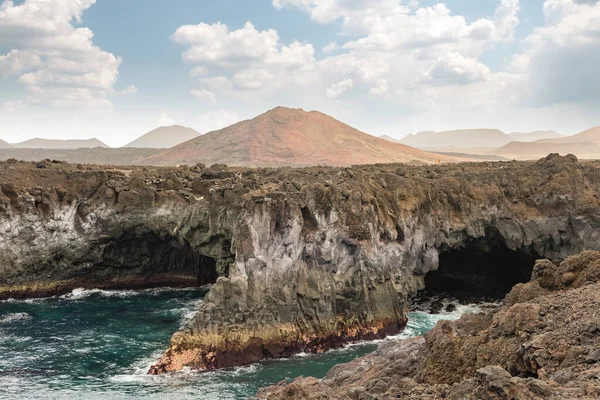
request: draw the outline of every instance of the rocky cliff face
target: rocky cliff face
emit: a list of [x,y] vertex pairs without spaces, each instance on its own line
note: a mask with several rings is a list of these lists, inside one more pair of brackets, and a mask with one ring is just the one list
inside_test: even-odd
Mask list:
[[[472,288],[484,287],[501,275],[506,279],[497,289],[526,280],[536,258],[563,259],[584,249],[599,249],[600,174],[597,163],[579,163],[575,158],[552,156],[535,163],[491,163],[412,167],[404,165],[358,166],[350,168],[261,169],[232,169],[221,166],[203,167],[108,169],[52,163],[3,163],[0,167],[1,194],[0,199],[0,297],[48,295],[81,287],[132,287],[215,283],[195,317],[172,338],[170,349],[151,372],[162,373],[188,366],[207,370],[288,355],[297,351],[321,351],[352,340],[379,337],[400,330],[406,322],[407,298],[425,285],[426,273],[431,284],[450,289],[459,281]],[[479,264],[480,257],[513,261],[508,268],[496,263]]]
[[283,384],[261,390],[257,398],[270,400],[315,399],[388,399],[392,398],[415,399],[510,399],[521,400],[544,399],[591,399],[600,397],[600,326],[598,318],[600,303],[600,252],[588,251],[570,257],[558,266],[545,259],[536,262],[530,283],[516,285],[507,297],[506,304],[497,311],[488,314],[466,315],[456,322],[442,321],[424,337],[385,343],[370,355],[347,364],[335,366],[323,380],[300,378],[288,385]]

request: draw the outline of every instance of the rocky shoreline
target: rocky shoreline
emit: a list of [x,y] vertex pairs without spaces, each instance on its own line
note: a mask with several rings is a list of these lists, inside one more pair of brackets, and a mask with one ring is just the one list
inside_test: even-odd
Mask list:
[[[443,290],[445,286],[464,285],[475,289],[496,285],[498,292],[528,278],[536,258],[562,260],[585,249],[600,249],[600,164],[554,155],[536,162],[508,162],[423,166],[391,165],[355,166],[350,168],[254,169],[195,165],[175,168],[133,167],[102,167],[46,161],[37,163],[0,162],[0,298],[66,293],[77,287],[140,287],[176,283],[214,284],[196,314],[171,340],[171,346],[151,372],[161,373],[186,367],[208,369],[234,366],[302,351],[321,351],[355,340],[381,337],[405,326],[410,296],[427,285]],[[457,271],[452,265],[464,265]]]
[[424,337],[385,343],[370,355],[333,368],[323,380],[300,378],[293,382],[263,389],[257,394],[257,398],[266,400],[319,399],[426,399],[592,399],[600,397],[600,252],[588,251],[570,257],[558,265],[542,259],[536,263],[530,283],[516,285],[505,299],[505,305],[493,312],[464,316],[456,321],[442,321]]

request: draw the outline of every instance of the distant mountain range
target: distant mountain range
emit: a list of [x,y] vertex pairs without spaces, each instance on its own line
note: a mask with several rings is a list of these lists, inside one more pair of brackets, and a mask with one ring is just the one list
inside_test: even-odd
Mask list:
[[563,138],[564,136],[552,130],[545,131],[536,131],[524,133],[515,132],[508,134],[513,140],[523,142],[531,142],[544,139],[548,139]]
[[160,127],[149,132],[125,146],[127,148],[148,148],[167,149],[202,135],[200,133],[191,128],[175,125],[172,126]]
[[489,153],[513,159],[533,159],[540,158],[550,153],[569,154],[573,154],[582,159],[600,159],[600,126],[599,126],[571,136],[562,136],[557,138],[543,139],[532,142],[511,142],[497,149],[489,151]]
[[96,138],[85,140],[60,140],[36,138],[19,143],[12,144],[12,147],[16,148],[31,149],[69,149],[92,148],[110,148],[105,144]]
[[411,134],[399,140],[400,143],[411,146],[423,149],[437,148],[441,147],[452,146],[461,148],[484,147],[490,147],[492,148],[501,146],[513,140],[508,134],[496,129],[468,129],[466,130],[458,130],[439,132],[428,131],[415,134]]
[[428,150],[438,150],[442,148],[451,147],[462,149],[475,148],[496,148],[516,140],[517,141],[528,142],[541,139],[556,138],[561,138],[561,135],[553,131],[539,131],[524,133],[517,133],[507,134],[497,129],[469,129],[465,130],[458,130],[438,132],[430,131],[420,132],[416,134],[410,134],[399,140],[386,136],[385,139]]
[[564,143],[592,143],[596,145],[600,145],[600,126],[592,128],[575,135],[569,136],[564,136],[559,138],[539,140],[538,143],[553,143],[557,144]]
[[584,159],[600,159],[600,126],[572,136],[564,136],[554,131],[515,132],[508,134],[496,129],[473,129],[438,132],[426,131],[409,135],[399,140],[387,135],[376,137],[364,133],[320,112],[278,107],[250,120],[243,121],[223,129],[202,135],[193,129],[177,125],[160,127],[149,132],[120,149],[112,149],[98,139],[80,140],[57,140],[36,138],[12,145],[0,139],[0,159],[15,158],[26,160],[49,158],[73,162],[124,165],[133,164],[154,165],[170,165],[204,163],[209,165],[219,163],[235,166],[294,166],[325,165],[344,166],[356,164],[411,162],[438,162],[516,159],[539,159],[551,153],[572,154]]
[[389,163],[415,161],[431,162],[442,161],[459,161],[459,158],[429,153],[402,144],[392,143],[357,130],[331,117],[316,111],[307,112],[303,110],[278,107],[250,120],[243,121],[229,127],[203,135],[146,159],[143,163],[157,165],[190,164],[201,162],[207,164],[220,163],[239,166],[296,166],[319,165],[347,166],[355,164]]

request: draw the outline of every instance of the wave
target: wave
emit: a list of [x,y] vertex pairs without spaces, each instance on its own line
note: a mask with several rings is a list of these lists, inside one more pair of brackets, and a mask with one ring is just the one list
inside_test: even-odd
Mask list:
[[0,317],[0,324],[6,324],[19,321],[24,321],[32,319],[32,316],[27,313],[23,312],[18,312],[20,313],[14,313],[8,314],[2,317]]
[[114,291],[98,289],[89,289],[79,288],[75,289],[70,293],[60,296],[60,298],[70,300],[79,300],[87,298],[94,295],[99,295],[105,297],[126,297],[133,296],[138,294],[138,292],[132,291]]
[[179,288],[163,287],[138,290],[118,290],[90,289],[78,288],[69,293],[59,296],[55,296],[39,298],[19,299],[10,298],[8,299],[0,300],[0,303],[22,303],[33,304],[55,299],[74,300],[80,300],[95,295],[106,297],[121,297],[123,298],[142,294],[149,295],[159,295],[168,292],[179,292],[203,290],[208,291],[211,285],[207,285],[200,287]]
[[20,303],[33,304],[40,303],[53,298],[54,297],[47,297],[43,298],[39,298],[21,299],[17,299],[11,298],[3,300],[0,300],[0,304],[3,303]]

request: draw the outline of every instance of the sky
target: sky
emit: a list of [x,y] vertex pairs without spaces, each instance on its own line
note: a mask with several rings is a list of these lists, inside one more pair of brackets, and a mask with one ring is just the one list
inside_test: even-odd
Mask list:
[[473,128],[498,128],[507,132],[552,129],[570,135],[600,124],[600,2],[593,0],[175,0],[167,2],[156,0],[0,0],[0,139],[13,143],[37,137],[69,139],[96,137],[112,146],[122,146],[158,126],[181,124],[205,133],[255,116],[279,105],[321,111],[370,134],[400,137],[416,131]]

